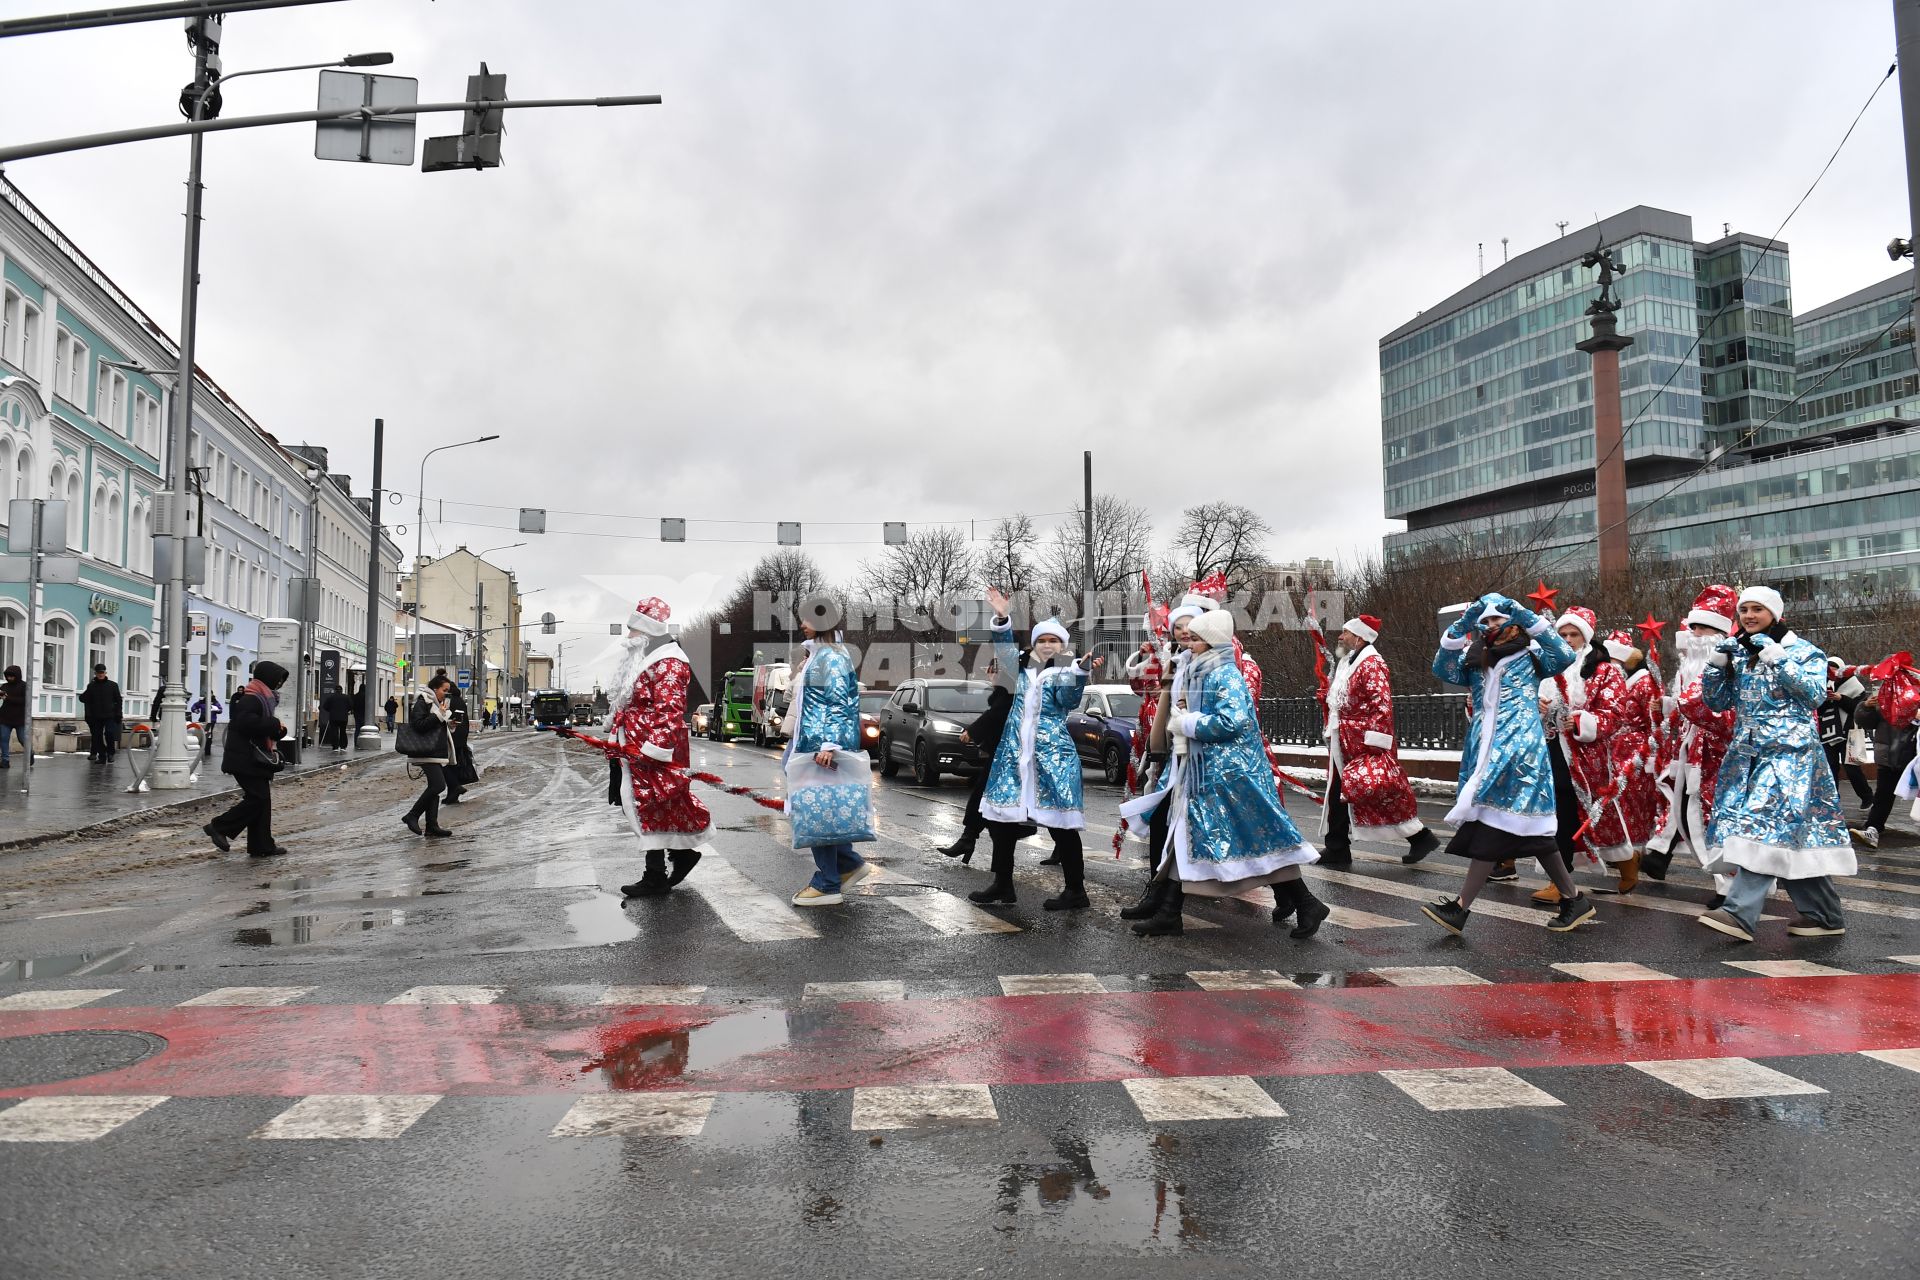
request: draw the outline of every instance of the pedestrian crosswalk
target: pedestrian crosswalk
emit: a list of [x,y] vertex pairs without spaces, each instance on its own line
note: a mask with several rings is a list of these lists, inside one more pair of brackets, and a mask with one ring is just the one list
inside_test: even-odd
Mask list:
[[[314,1094],[280,1100],[280,1109],[263,1123],[245,1121],[225,1130],[201,1117],[195,1136],[272,1142],[391,1142],[405,1139],[446,1107],[534,1107],[543,1113],[542,1128],[550,1139],[631,1138],[693,1140],[703,1136],[713,1115],[773,1096],[807,1099],[850,1095],[849,1132],[927,1131],[1003,1124],[1002,1105],[1022,1091],[1071,1088],[1124,1099],[1143,1125],[1267,1121],[1310,1124],[1336,1117],[1339,1108],[1390,1106],[1394,1098],[1428,1113],[1571,1107],[1591,1101],[1578,1072],[1614,1070],[1632,1072],[1674,1092],[1701,1100],[1815,1098],[1829,1094],[1829,1087],[1794,1073],[1829,1073],[1825,1062],[1851,1058],[1891,1069],[1889,1076],[1841,1077],[1878,1092],[1898,1088],[1920,1089],[1920,1079],[1903,1085],[1900,1074],[1920,1075],[1920,1046],[1781,1059],[1779,1067],[1741,1057],[1646,1060],[1552,1071],[1486,1066],[1391,1069],[1355,1074],[1380,1081],[1387,1089],[1316,1093],[1312,1083],[1321,1076],[1259,1078],[1242,1074],[1133,1077],[1081,1084],[1015,1085],[947,1081],[799,1091],[636,1090],[566,1096],[470,1097],[454,1100],[435,1093]],[[88,1143],[119,1134],[131,1140],[178,1135],[180,1126],[153,1121],[181,1101],[164,1095],[75,1094],[0,1101],[0,1144]]]

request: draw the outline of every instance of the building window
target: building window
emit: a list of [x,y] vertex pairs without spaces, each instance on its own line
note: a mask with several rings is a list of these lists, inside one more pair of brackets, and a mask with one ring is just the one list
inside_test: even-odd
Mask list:
[[126,398],[128,383],[126,375],[118,370],[109,370],[103,361],[100,372],[98,412],[97,419],[111,431],[124,436],[130,436],[131,432],[126,419]]
[[71,674],[74,629],[71,623],[58,618],[48,618],[42,628],[41,667],[40,680],[42,685],[62,689],[72,688]]
[[133,401],[133,438],[136,446],[150,455],[158,457],[160,430],[160,407],[158,401],[143,390],[135,389]]
[[90,551],[97,559],[110,560],[111,535],[108,526],[108,491],[104,485],[96,485],[93,496],[89,534]]
[[226,703],[230,707],[234,697],[245,685],[246,679],[239,656],[230,656],[226,661],[226,678],[227,688]]
[[138,698],[143,703],[152,691],[149,686],[149,661],[150,641],[145,635],[133,635],[128,638],[126,648],[126,663],[123,693],[129,697]]
[[0,609],[0,669],[21,664],[25,649],[25,614],[10,608]]
[[96,626],[89,629],[88,637],[85,679],[91,680],[94,669],[99,666],[105,666],[110,675],[115,664],[112,660],[114,635],[111,629],[105,626]]
[[16,456],[16,462],[11,497],[26,499],[32,496],[34,469],[34,462],[31,449],[23,445]]
[[30,372],[36,358],[41,316],[40,310],[15,289],[8,287],[0,299],[0,355],[19,369]]

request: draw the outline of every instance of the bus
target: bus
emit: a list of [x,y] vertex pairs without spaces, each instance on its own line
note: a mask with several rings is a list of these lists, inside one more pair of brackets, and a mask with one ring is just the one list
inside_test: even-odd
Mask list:
[[534,690],[530,696],[532,723],[536,726],[545,728],[570,723],[571,714],[569,698],[565,691],[552,689]]

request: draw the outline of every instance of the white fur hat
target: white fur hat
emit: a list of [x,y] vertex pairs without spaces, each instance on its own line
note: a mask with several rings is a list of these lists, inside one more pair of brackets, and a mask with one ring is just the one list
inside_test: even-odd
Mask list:
[[1030,634],[1030,644],[1037,643],[1043,636],[1054,636],[1064,644],[1070,644],[1070,636],[1066,627],[1057,619],[1050,618],[1034,626]]
[[1210,610],[1197,604],[1183,604],[1169,611],[1168,620],[1169,631],[1180,621],[1185,620],[1190,622],[1208,612]]
[[1230,643],[1233,636],[1234,624],[1231,612],[1223,609],[1214,609],[1204,613],[1189,624],[1192,634],[1202,640],[1211,648],[1222,648]]
[[1755,585],[1744,588],[1739,594],[1738,603],[1743,604],[1750,602],[1758,603],[1769,610],[1777,622],[1784,615],[1784,604],[1780,593],[1771,587]]

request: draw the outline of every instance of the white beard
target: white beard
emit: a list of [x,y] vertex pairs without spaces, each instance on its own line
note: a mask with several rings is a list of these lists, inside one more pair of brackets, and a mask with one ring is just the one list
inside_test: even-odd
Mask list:
[[1719,641],[1719,637],[1698,636],[1690,632],[1685,632],[1675,638],[1679,661],[1672,685],[1673,692],[1676,697],[1694,680],[1702,675]]
[[622,711],[631,703],[643,663],[657,642],[656,638],[642,636],[629,638],[614,677],[614,690],[610,704],[612,713],[616,715]]

